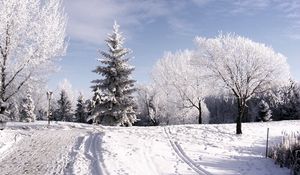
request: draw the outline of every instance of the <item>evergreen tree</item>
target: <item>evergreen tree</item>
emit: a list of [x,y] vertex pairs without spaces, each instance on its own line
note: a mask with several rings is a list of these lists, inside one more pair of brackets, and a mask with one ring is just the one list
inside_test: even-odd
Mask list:
[[34,113],[35,105],[34,107],[34,102],[31,96],[30,90],[28,90],[26,96],[27,97],[22,100],[21,109],[20,115],[21,113],[20,119],[21,121],[32,122],[36,120],[36,115]]
[[102,94],[103,92],[103,97],[100,103],[95,106],[94,113],[97,121],[104,125],[112,125],[131,126],[136,120],[136,113],[134,109],[135,103],[132,94],[135,90],[134,86],[134,82],[130,76],[135,68],[128,64],[129,59],[127,56],[130,52],[130,50],[126,48],[123,48],[124,39],[119,30],[119,26],[115,21],[112,34],[109,34],[106,40],[105,40],[108,47],[108,52],[101,51],[102,58],[99,60],[102,64],[96,68],[93,72],[101,75],[102,79],[93,80],[92,83],[95,85],[92,86],[94,93],[98,88]]
[[71,101],[70,101],[68,96],[65,90],[61,90],[60,95],[60,97],[58,101],[57,100],[58,106],[58,108],[55,113],[56,117],[56,120],[61,121],[72,121],[72,108]]
[[259,109],[258,114],[258,120],[260,121],[267,122],[265,121],[270,121],[272,116],[272,113],[268,104],[268,103],[263,100],[261,100],[258,106]]
[[86,118],[87,114],[86,108],[83,95],[81,94],[80,94],[77,100],[76,110],[75,113],[76,121],[81,123],[85,123],[86,122]]

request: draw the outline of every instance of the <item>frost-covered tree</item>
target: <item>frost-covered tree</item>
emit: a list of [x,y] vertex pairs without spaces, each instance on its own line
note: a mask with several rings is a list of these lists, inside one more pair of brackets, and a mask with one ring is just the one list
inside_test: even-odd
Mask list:
[[[49,71],[53,69],[54,61],[65,52],[66,44],[65,38],[66,32],[66,16],[61,6],[61,0],[39,1],[41,0],[0,0],[0,98],[4,103],[14,96],[30,81],[40,81]],[[4,111],[0,111],[1,114]]]
[[83,95],[80,92],[79,98],[78,96],[77,103],[75,113],[76,121],[81,123],[85,123],[86,121],[87,112]]
[[236,119],[237,124],[236,129],[236,134],[242,134],[242,120],[247,105],[246,104],[253,96],[268,91],[274,86],[280,84],[284,84],[288,81],[290,76],[289,67],[284,56],[276,52],[271,48],[259,43],[254,42],[249,39],[240,36],[228,34],[229,35],[224,35],[220,34],[217,38],[206,38],[198,37],[196,38],[197,48],[197,53],[195,57],[194,62],[199,69],[207,69],[208,75],[212,79],[219,84],[221,88],[226,87],[233,94],[236,99],[238,107],[238,115]]
[[93,72],[101,75],[102,79],[93,80],[92,82],[94,85],[92,86],[93,90],[99,89],[103,92],[105,97],[101,103],[95,107],[95,113],[99,112],[97,117],[101,124],[106,125],[112,125],[131,126],[136,120],[136,114],[135,109],[136,105],[133,98],[132,94],[135,90],[134,85],[135,80],[131,79],[131,75],[134,69],[135,68],[128,64],[129,59],[127,55],[131,52],[129,49],[123,47],[124,39],[122,35],[119,31],[119,26],[115,21],[112,34],[109,34],[106,40],[105,40],[108,47],[108,52],[101,51],[102,58],[100,59],[101,65],[96,68]]
[[20,116],[20,120],[24,122],[34,122],[36,120],[36,116],[34,112],[35,109],[34,102],[31,96],[31,91],[27,91],[26,99],[25,97],[23,100],[21,106]]
[[272,115],[272,111],[271,111],[269,106],[268,103],[263,100],[262,99],[258,105],[258,120],[261,121],[266,122],[271,120]]
[[144,85],[139,85],[137,89],[137,94],[136,98],[138,106],[138,116],[139,120],[138,125],[152,125],[156,126],[160,124],[160,118],[158,102],[158,95],[157,91],[153,86],[149,85],[148,86]]
[[157,84],[156,87],[166,94],[171,94],[167,97],[170,97],[168,101],[171,103],[175,103],[181,109],[195,109],[197,112],[198,123],[201,124],[203,123],[203,114],[205,107],[204,100],[206,96],[210,93],[210,88],[208,87],[208,83],[205,78],[201,77],[201,72],[191,65],[191,60],[194,52],[186,50],[187,51],[179,51],[174,54],[170,53],[166,53],[164,57],[157,62],[153,70],[153,78],[155,83]]
[[60,97],[57,102],[58,106],[58,108],[55,113],[55,116],[56,120],[61,121],[72,121],[72,115],[73,117],[72,110],[71,101],[69,99],[68,95],[65,90],[61,90],[60,95]]
[[73,87],[71,83],[68,79],[65,79],[59,83],[58,87],[59,91],[60,91],[64,90],[66,93],[68,97],[71,102],[71,104],[72,108],[76,106],[77,96],[78,93],[80,93],[76,91]]

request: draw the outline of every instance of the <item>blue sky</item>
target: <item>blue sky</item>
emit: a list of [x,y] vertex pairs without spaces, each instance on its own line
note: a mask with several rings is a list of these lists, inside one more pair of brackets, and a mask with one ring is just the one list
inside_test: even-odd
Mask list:
[[111,30],[115,19],[121,26],[121,30],[126,38],[125,46],[133,50],[131,64],[135,66],[134,78],[140,83],[146,83],[150,81],[150,76],[151,70],[156,61],[163,56],[164,52],[169,51],[175,51],[181,49],[193,49],[194,45],[193,40],[195,36],[213,37],[217,35],[222,31],[224,33],[230,32],[247,37],[257,42],[262,42],[269,46],[273,47],[276,52],[279,52],[286,56],[290,65],[292,75],[296,80],[300,80],[300,0],[294,0],[189,0],[87,0],[64,0],[65,10],[69,17],[67,33],[69,38],[69,46],[66,55],[58,64],[62,70],[50,77],[49,87],[55,89],[62,79],[68,79],[71,83],[74,89],[87,93],[90,92],[91,80],[98,78],[100,77],[91,71],[100,63],[96,60],[99,56],[97,49],[106,50],[104,43],[104,39]]

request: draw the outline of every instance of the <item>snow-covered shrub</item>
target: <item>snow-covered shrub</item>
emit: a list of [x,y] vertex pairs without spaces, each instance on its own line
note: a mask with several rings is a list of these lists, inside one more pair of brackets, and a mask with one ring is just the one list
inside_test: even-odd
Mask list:
[[299,175],[300,173],[300,134],[299,132],[295,133],[288,133],[284,132],[282,138],[282,142],[272,148],[271,149],[268,155],[271,158],[275,160],[275,163],[280,165],[280,167],[285,167],[290,168],[293,175]]
[[266,122],[271,120],[272,115],[272,111],[271,111],[269,106],[268,103],[263,100],[262,99],[258,105],[258,120],[261,121]]
[[36,116],[34,112],[35,106],[34,107],[34,102],[31,96],[31,92],[29,91],[27,91],[26,98],[25,97],[22,101],[20,114],[21,114],[20,120],[24,122],[34,122],[36,120]]

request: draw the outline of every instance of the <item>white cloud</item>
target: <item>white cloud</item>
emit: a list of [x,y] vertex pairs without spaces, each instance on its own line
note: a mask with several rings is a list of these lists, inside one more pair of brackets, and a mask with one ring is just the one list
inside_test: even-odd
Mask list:
[[68,32],[71,38],[91,43],[96,44],[102,43],[103,39],[105,38],[107,33],[111,31],[112,26],[114,19],[121,23],[122,30],[126,32],[126,29],[134,28],[140,25],[140,24],[155,20],[156,17],[166,17],[173,14],[175,10],[176,11],[182,7],[182,3],[163,0],[133,0],[129,1],[115,0],[89,0],[88,2],[84,0],[65,0],[65,9],[68,14],[69,18]]
[[300,0],[242,0],[236,1],[218,0],[195,0],[181,1],[159,0],[132,0],[128,1],[120,0],[65,0],[65,7],[69,17],[68,33],[71,39],[73,39],[98,45],[102,43],[107,33],[111,32],[112,25],[115,18],[121,25],[121,30],[125,32],[127,36],[131,36],[133,29],[142,26],[146,23],[154,22],[159,18],[163,18],[176,34],[185,35],[189,35],[195,32],[193,21],[189,21],[183,18],[181,13],[187,13],[188,4],[194,4],[203,9],[208,5],[214,3],[218,3],[224,5],[215,9],[210,9],[211,13],[220,13],[219,8],[222,8],[222,13],[226,14],[229,13],[233,15],[246,14],[251,15],[263,10],[276,9],[284,15],[292,23],[292,27],[295,28],[295,22],[300,20]]

